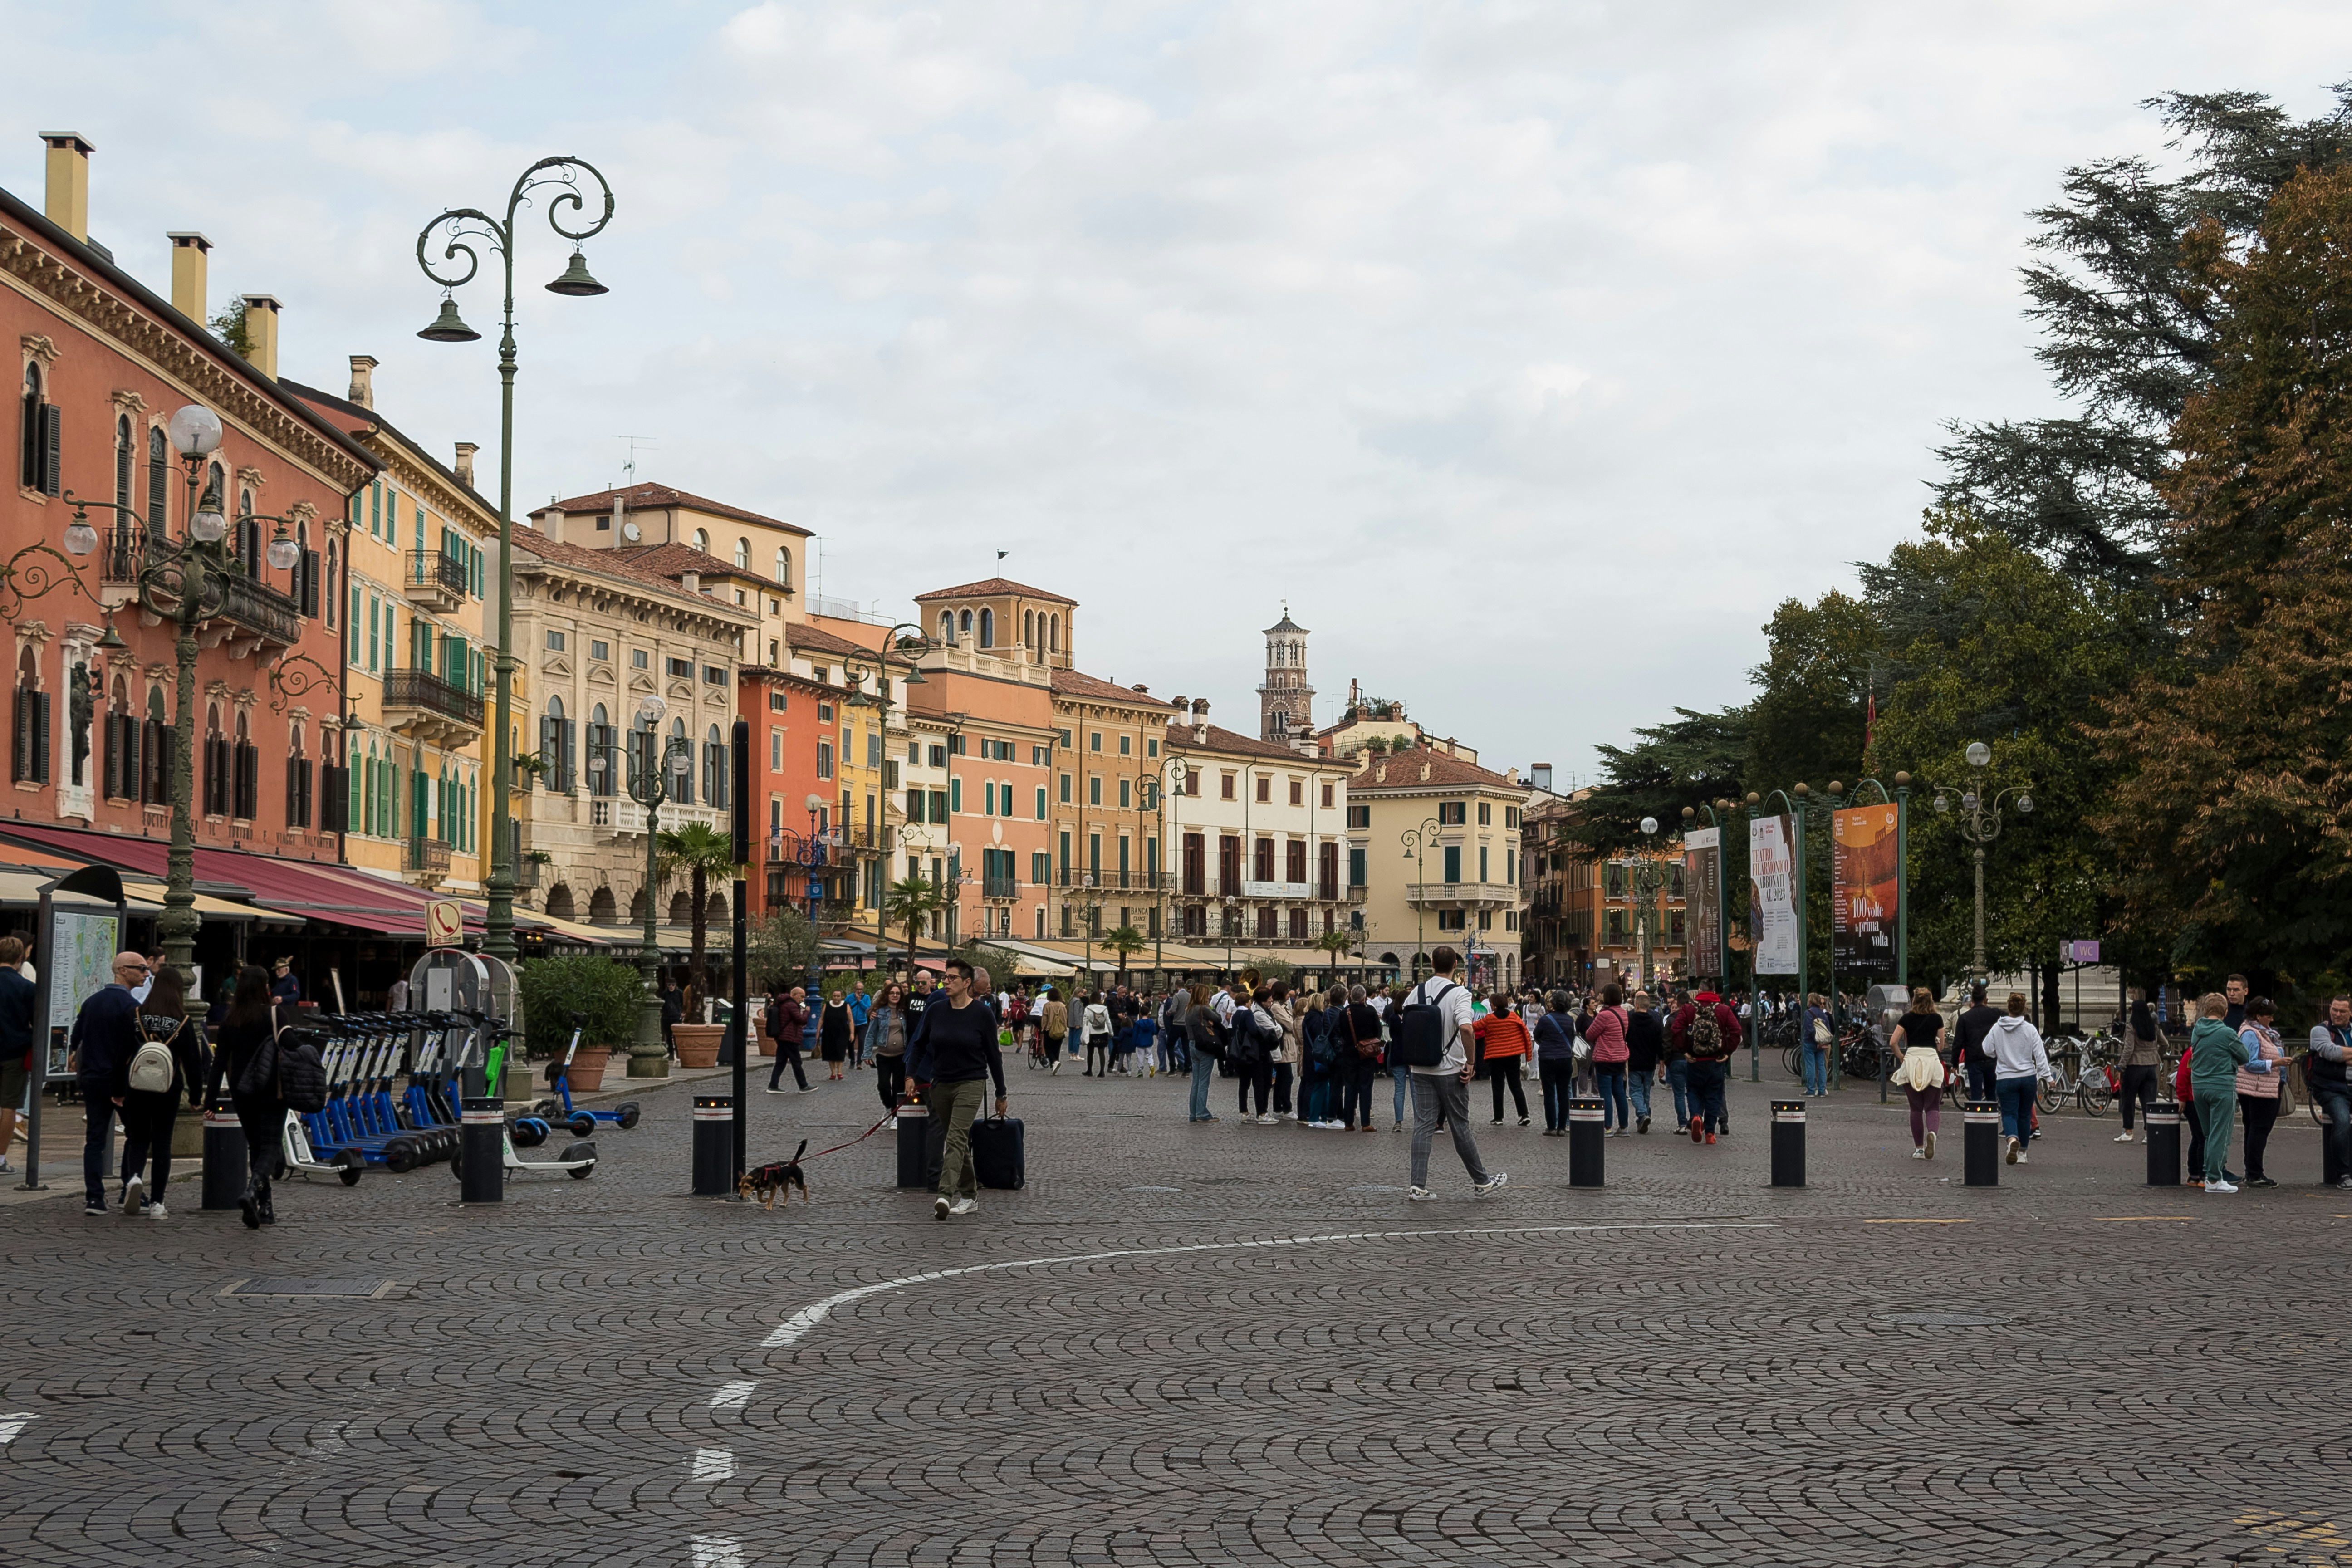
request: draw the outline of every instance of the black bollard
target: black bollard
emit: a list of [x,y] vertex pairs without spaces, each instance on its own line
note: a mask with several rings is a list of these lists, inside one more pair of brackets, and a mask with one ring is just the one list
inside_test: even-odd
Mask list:
[[733,1096],[729,1093],[695,1093],[692,1098],[692,1193],[698,1196],[724,1196],[731,1194],[733,1183]]
[[1771,1100],[1772,1126],[1770,1146],[1770,1184],[1776,1186],[1802,1187],[1806,1184],[1806,1147],[1807,1110],[1803,1100]]
[[2159,1100],[2148,1104],[2145,1113],[2147,1167],[2147,1184],[2153,1186],[2179,1186],[2181,1182],[2181,1117],[2178,1101]]
[[2001,1162],[2000,1111],[1998,1103],[1987,1101],[1964,1101],[1964,1163],[1965,1184],[1971,1186],[1997,1186]]
[[1569,1182],[1571,1186],[1600,1187],[1604,1185],[1604,1150],[1603,1101],[1598,1099],[1571,1099],[1569,1103]]
[[897,1185],[903,1189],[921,1189],[934,1184],[927,1178],[929,1117],[928,1106],[920,1104],[909,1104],[899,1107],[897,1112]]
[[461,1098],[461,1201],[469,1204],[492,1204],[503,1202],[503,1175],[506,1133],[503,1101],[498,1095]]
[[215,1095],[204,1114],[202,1186],[201,1207],[206,1211],[238,1209],[249,1172],[247,1140],[231,1101],[226,1095]]

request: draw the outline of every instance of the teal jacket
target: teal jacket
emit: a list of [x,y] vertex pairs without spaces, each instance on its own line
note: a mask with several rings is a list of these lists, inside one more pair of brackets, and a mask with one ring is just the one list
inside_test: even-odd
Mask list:
[[2193,1027],[2190,1037],[2192,1090],[2202,1093],[2233,1092],[2236,1069],[2250,1059],[2250,1052],[2236,1032],[2221,1019],[2200,1019]]

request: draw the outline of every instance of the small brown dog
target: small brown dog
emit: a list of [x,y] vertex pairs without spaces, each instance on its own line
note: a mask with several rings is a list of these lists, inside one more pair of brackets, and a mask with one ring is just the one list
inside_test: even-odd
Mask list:
[[790,1161],[765,1164],[747,1171],[739,1182],[739,1195],[747,1198],[759,1197],[771,1211],[781,1194],[788,1203],[792,1188],[797,1188],[805,1205],[810,1201],[809,1190],[799,1161],[806,1149],[807,1141],[803,1138]]

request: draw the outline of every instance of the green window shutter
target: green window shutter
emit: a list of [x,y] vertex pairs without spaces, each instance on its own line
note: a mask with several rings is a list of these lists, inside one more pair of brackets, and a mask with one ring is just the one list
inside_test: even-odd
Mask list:
[[368,637],[366,653],[367,668],[372,671],[377,668],[379,625],[381,605],[379,601],[371,595],[368,604]]

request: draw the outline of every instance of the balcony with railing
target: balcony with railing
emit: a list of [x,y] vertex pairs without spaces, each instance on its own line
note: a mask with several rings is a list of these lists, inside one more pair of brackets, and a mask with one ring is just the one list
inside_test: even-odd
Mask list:
[[467,593],[468,574],[466,563],[438,552],[416,550],[408,552],[404,581],[405,595],[412,605],[440,613],[453,612],[461,605]]
[[1517,906],[1520,889],[1512,885],[1476,881],[1440,882],[1416,882],[1407,885],[1408,904],[1416,908],[1468,909],[1492,910]]
[[987,876],[982,879],[982,897],[988,900],[1013,900],[1020,897],[1020,886],[1017,877]]
[[[218,639],[248,644],[237,652],[254,652],[264,659],[298,643],[301,630],[300,607],[295,599],[247,572],[244,563],[233,556],[208,559],[206,600],[220,606],[216,617],[208,617],[202,626]],[[111,605],[129,601],[144,571],[160,571],[177,560],[186,546],[177,542],[156,538],[141,530],[111,531],[104,537],[100,570],[101,582],[113,589],[103,596]],[[177,601],[170,590],[176,574],[159,575],[155,584],[155,603],[168,613]],[[228,627],[217,627],[216,621],[227,621]]]
[[481,696],[427,669],[394,669],[384,674],[383,702],[384,721],[391,729],[434,745],[469,740],[480,732],[483,721]]
[[427,837],[412,837],[406,843],[405,869],[424,883],[435,883],[446,877],[450,869],[451,855],[450,847],[445,842]]

